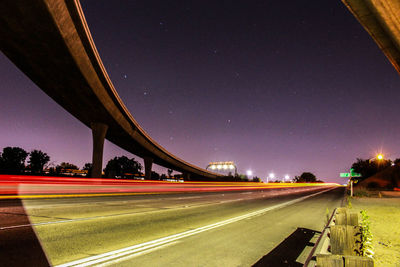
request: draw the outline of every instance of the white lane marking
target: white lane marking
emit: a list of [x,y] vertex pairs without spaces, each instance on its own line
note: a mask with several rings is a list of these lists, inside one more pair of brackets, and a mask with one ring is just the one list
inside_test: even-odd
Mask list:
[[140,252],[130,255],[120,258],[97,265],[99,267],[111,266],[115,266],[117,263],[128,260],[129,259],[147,254],[148,254],[157,250],[159,250],[179,243],[182,241],[177,241],[169,243],[153,248]]
[[[0,227],[0,230],[4,230],[9,229],[24,227],[38,226],[54,224],[64,223],[80,221],[93,220],[93,219],[106,218],[110,217],[127,215],[136,213],[138,212],[135,212],[131,213],[114,214],[102,216],[86,217],[82,218],[68,219],[56,221],[43,222],[39,223],[27,224],[10,226]],[[35,215],[31,216],[34,217],[34,216]]]
[[196,199],[201,198],[208,197],[208,195],[206,196],[198,196],[186,197],[172,198],[165,199],[167,200],[172,199],[170,200],[174,200],[189,199]]
[[285,207],[304,200],[311,197],[324,193],[335,188],[331,188],[326,190],[292,200],[256,211],[219,222],[183,232],[143,243],[116,250],[93,256],[77,260],[56,266],[57,267],[84,266],[91,266],[105,263],[125,256],[131,256],[134,254],[163,245],[172,242],[210,230],[216,228],[239,221],[252,217],[260,215],[269,211]]

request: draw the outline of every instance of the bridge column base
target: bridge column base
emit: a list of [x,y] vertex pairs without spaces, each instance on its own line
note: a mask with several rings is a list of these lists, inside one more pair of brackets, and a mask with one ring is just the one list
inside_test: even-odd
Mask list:
[[146,180],[150,180],[151,179],[151,175],[152,169],[153,159],[149,157],[144,157],[143,160],[144,158],[145,172],[145,178]]
[[101,178],[102,174],[103,149],[105,136],[108,129],[108,125],[101,123],[91,123],[91,124],[93,143],[92,165],[91,177],[96,178]]
[[190,176],[191,177],[190,173],[184,173],[183,176],[184,180],[190,180]]

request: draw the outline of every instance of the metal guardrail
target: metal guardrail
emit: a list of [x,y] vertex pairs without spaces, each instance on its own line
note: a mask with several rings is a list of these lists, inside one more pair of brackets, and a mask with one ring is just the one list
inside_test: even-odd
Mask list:
[[[310,253],[305,261],[305,262],[303,265],[303,267],[308,267],[317,249],[317,248],[322,246],[322,245],[321,241],[326,239],[327,237],[327,230],[330,226],[331,225],[337,209],[335,208],[331,215],[329,220],[325,226],[315,244]],[[320,245],[320,244],[321,242],[321,246]]]

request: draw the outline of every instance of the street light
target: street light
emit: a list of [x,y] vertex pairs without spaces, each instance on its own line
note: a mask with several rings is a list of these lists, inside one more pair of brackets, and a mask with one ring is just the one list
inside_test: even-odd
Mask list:
[[253,174],[254,173],[250,170],[246,170],[248,171],[246,172],[248,177],[252,176]]
[[374,161],[374,160],[379,162],[377,163],[380,163],[383,159],[384,161],[384,155],[381,153],[378,154],[374,157],[371,158],[367,161],[370,163]]
[[285,178],[285,182],[286,181],[290,179],[290,176],[289,175],[285,175],[284,180]]
[[270,173],[269,175],[269,179],[267,181],[268,183],[270,178],[271,179],[272,179],[276,176],[275,175],[274,173]]

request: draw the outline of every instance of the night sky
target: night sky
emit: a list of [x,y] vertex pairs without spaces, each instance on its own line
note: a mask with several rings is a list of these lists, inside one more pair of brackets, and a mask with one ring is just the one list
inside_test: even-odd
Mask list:
[[[81,4],[101,58],[120,96],[134,117],[155,140],[172,153],[189,162],[205,168],[210,161],[235,161],[241,174],[250,168],[255,175],[264,178],[272,171],[280,178],[287,173],[292,177],[311,170],[321,180],[346,182],[338,178],[340,172],[346,172],[357,157],[369,158],[382,151],[387,158],[400,158],[400,124],[398,120],[400,109],[400,77],[373,40],[339,0],[289,1],[135,1],[83,0]],[[66,160],[81,167],[91,160],[91,131],[50,99],[2,54],[0,64],[1,77],[0,90],[0,149],[6,146],[19,146],[27,150],[40,149],[48,153],[54,165]],[[106,141],[104,162],[115,156],[125,155],[137,157]],[[166,172],[161,167],[157,171]]]

